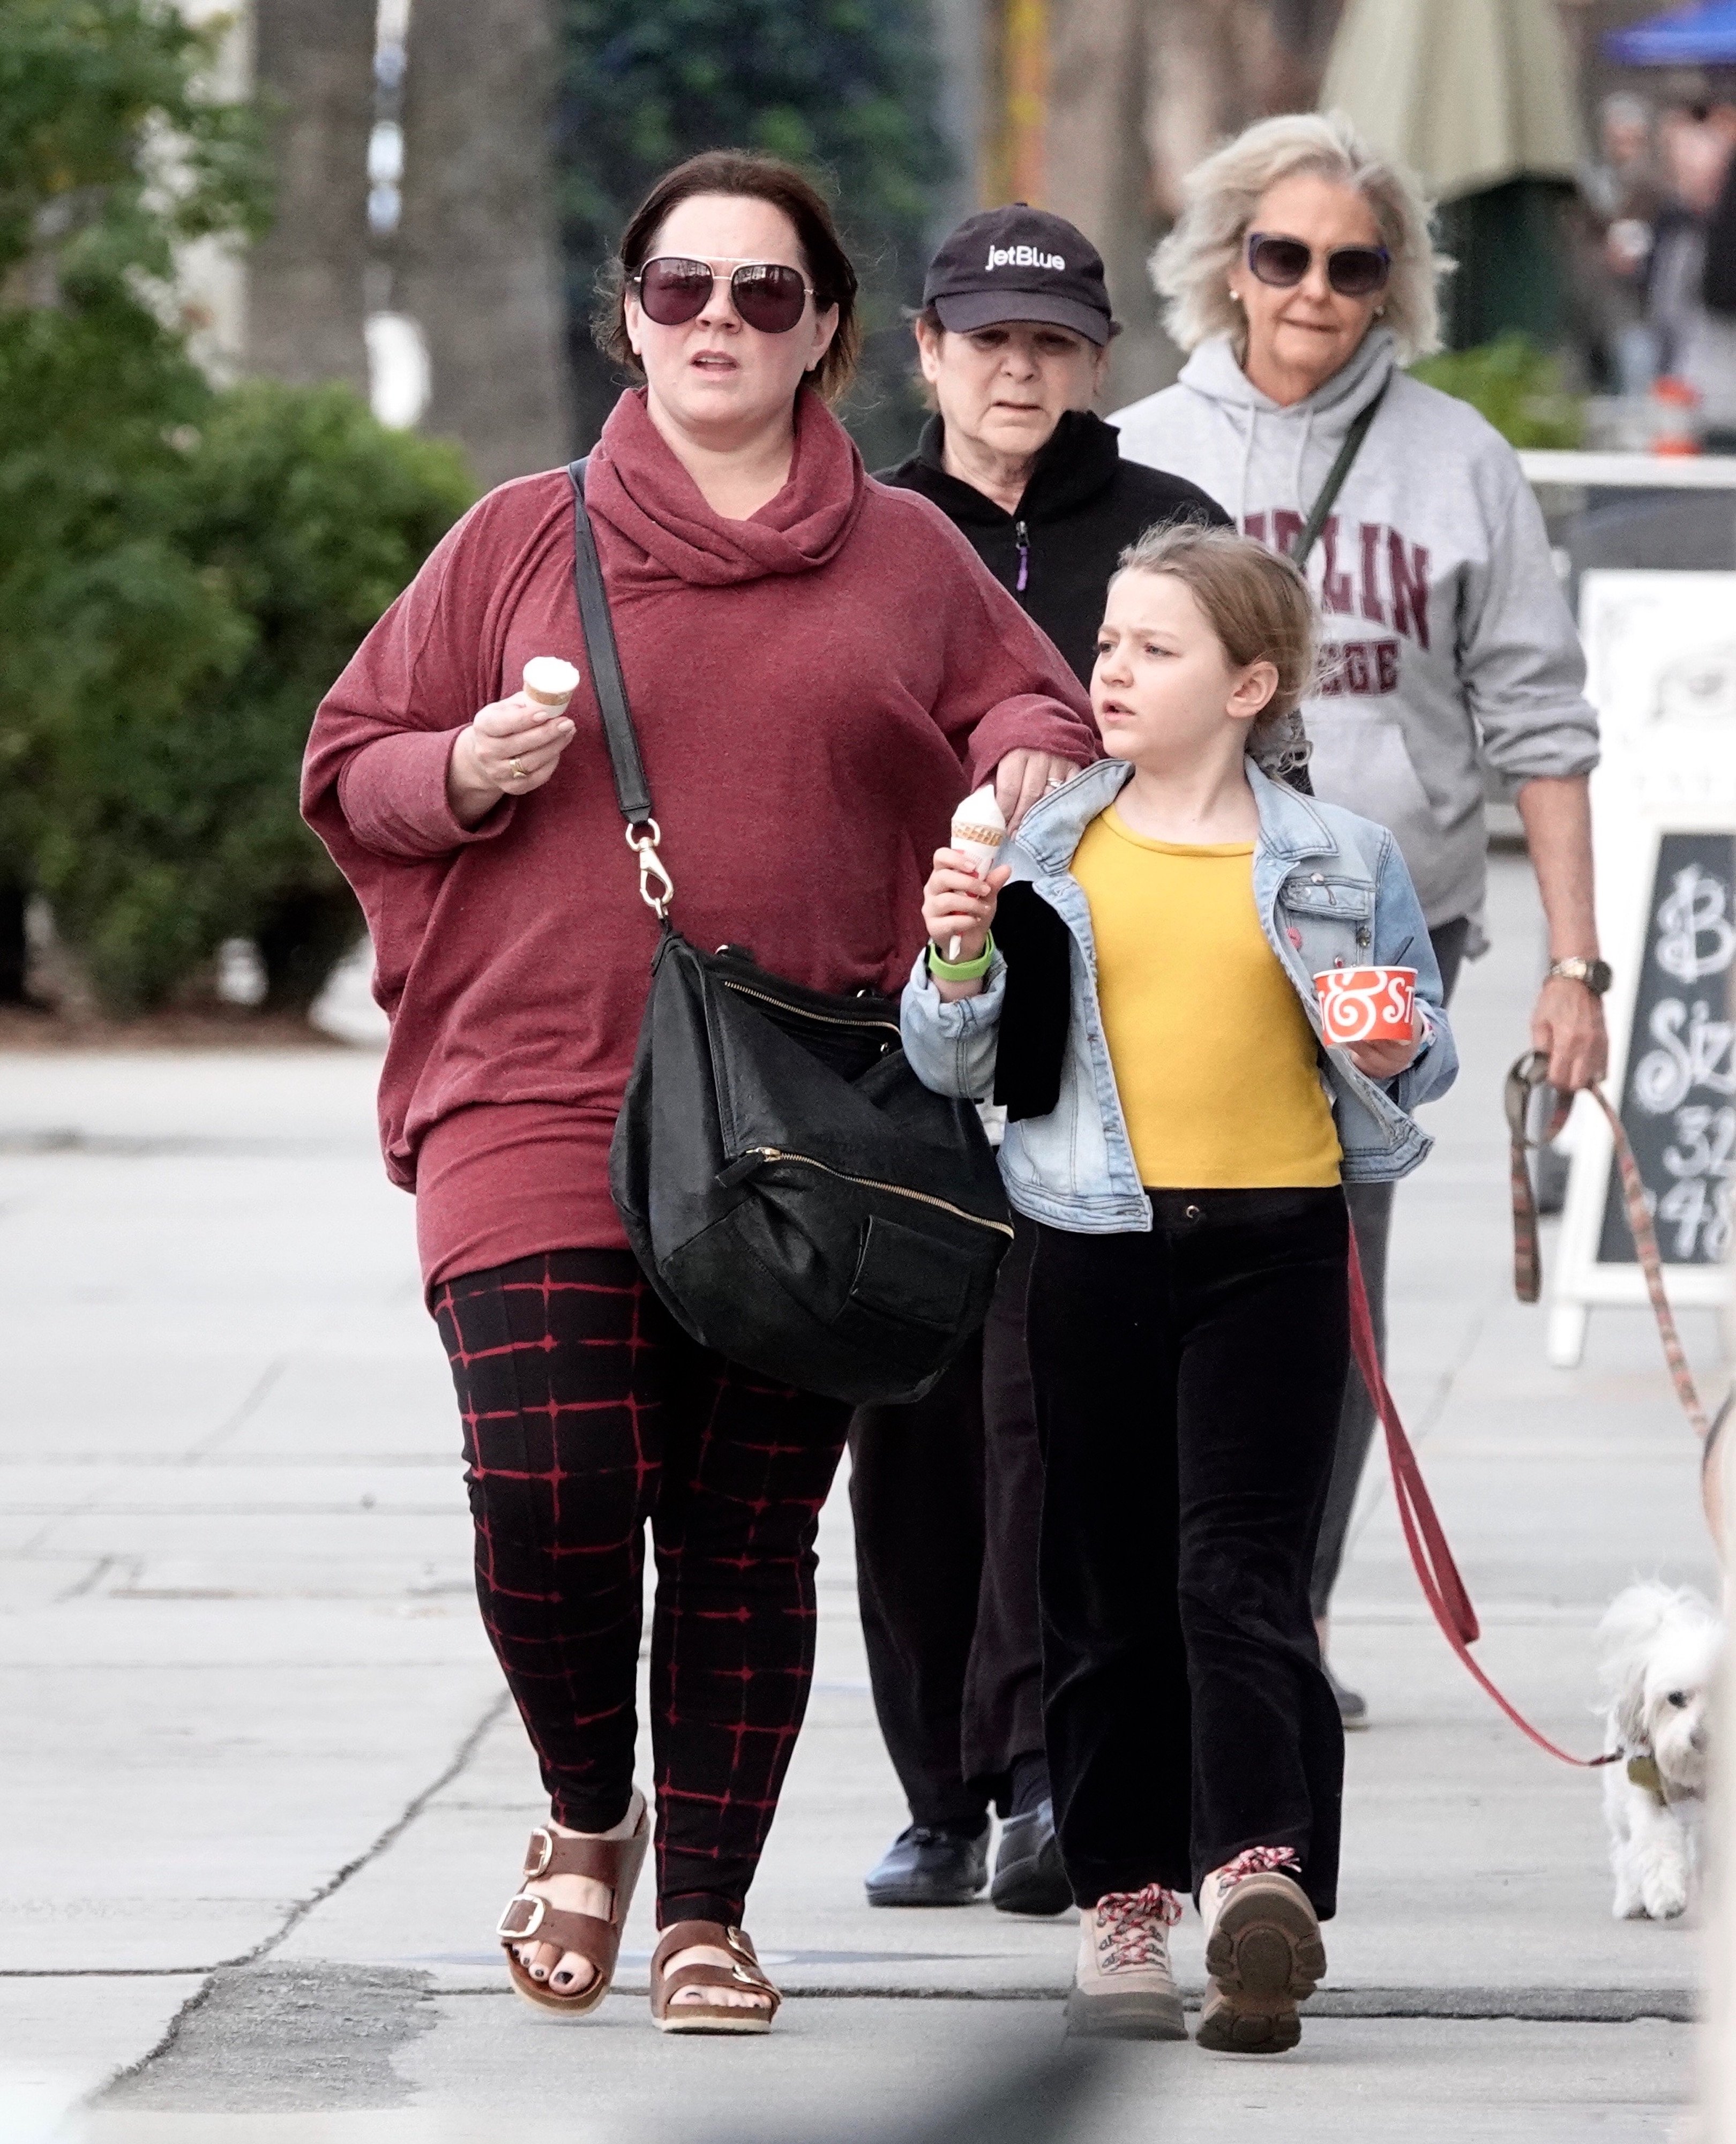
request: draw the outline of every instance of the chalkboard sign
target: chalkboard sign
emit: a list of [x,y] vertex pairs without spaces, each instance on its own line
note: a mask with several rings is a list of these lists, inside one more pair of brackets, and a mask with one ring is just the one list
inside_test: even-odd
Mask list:
[[[1671,1265],[1717,1265],[1728,1253],[1730,1234],[1730,1185],[1736,1148],[1736,1078],[1730,993],[1736,944],[1736,836],[1727,831],[1670,831],[1659,835],[1619,1113],[1645,1185],[1664,1260]],[[1596,1259],[1605,1266],[1636,1262],[1617,1171],[1610,1167]]]

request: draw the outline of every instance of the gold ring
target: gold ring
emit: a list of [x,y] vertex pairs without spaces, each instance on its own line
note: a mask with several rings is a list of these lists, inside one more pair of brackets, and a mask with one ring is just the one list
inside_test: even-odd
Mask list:
[[509,771],[513,779],[522,781],[528,778],[528,773],[518,757],[514,757],[509,760]]

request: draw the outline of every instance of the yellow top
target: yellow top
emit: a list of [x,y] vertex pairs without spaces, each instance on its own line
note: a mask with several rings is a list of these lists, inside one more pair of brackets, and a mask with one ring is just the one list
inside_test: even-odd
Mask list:
[[1172,1188],[1323,1187],[1338,1184],[1341,1150],[1329,1104],[1317,1078],[1316,1040],[1293,985],[1262,933],[1252,892],[1252,846],[1176,846],[1135,835],[1111,806],[1087,828],[1071,866],[1090,904],[1104,1030],[1132,1146],[1144,1185]]

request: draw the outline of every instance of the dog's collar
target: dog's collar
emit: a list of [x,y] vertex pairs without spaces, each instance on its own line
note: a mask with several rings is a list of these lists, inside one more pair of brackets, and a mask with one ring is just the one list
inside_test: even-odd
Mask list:
[[1630,1754],[1626,1760],[1625,1771],[1629,1782],[1649,1794],[1661,1808],[1669,1806],[1669,1799],[1655,1757],[1649,1753]]
[[1699,1789],[1679,1789],[1672,1794],[1664,1779],[1654,1756],[1648,1751],[1628,1755],[1624,1768],[1629,1781],[1650,1795],[1660,1808],[1670,1808],[1679,1803],[1702,1799]]

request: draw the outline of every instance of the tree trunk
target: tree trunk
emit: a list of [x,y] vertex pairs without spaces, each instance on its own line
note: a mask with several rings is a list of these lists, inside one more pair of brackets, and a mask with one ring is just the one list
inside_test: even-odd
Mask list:
[[1113,305],[1124,330],[1114,344],[1104,405],[1111,409],[1168,384],[1179,368],[1180,355],[1164,331],[1148,273],[1149,254],[1180,210],[1187,172],[1252,120],[1276,111],[1312,108],[1340,0],[1052,0],[1046,206],[1080,226],[1104,254]]
[[246,370],[296,382],[340,379],[365,395],[368,380],[364,333],[364,271],[367,259],[365,165],[371,116],[374,10],[371,0],[255,0],[255,67],[258,86],[275,108],[271,131],[277,211],[272,228],[248,256]]
[[1053,12],[1046,206],[1080,226],[1104,256],[1112,306],[1123,331],[1114,341],[1102,404],[1113,409],[1168,383],[1177,370],[1178,355],[1163,333],[1147,267],[1148,255],[1161,229],[1154,214],[1145,138],[1150,92],[1149,11],[1143,0],[1061,0]]
[[414,0],[408,40],[404,213],[393,304],[419,322],[429,353],[433,389],[423,428],[462,440],[484,485],[566,460],[571,437],[549,136],[557,70],[548,0]]

